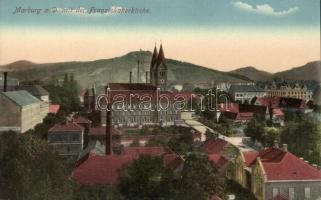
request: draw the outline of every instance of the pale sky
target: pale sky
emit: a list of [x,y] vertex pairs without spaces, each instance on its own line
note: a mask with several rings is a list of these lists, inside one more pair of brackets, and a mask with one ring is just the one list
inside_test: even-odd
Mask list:
[[[227,71],[246,66],[253,66],[265,71],[276,72],[303,65],[311,61],[320,60],[320,1],[314,0],[306,1],[302,0],[266,1],[253,1],[204,0],[204,5],[195,0],[179,0],[168,2],[157,0],[151,2],[147,0],[116,0],[112,1],[102,0],[74,0],[66,1],[62,0],[52,1],[30,0],[18,1],[0,0],[0,64],[7,64],[19,60],[27,60],[38,63],[73,61],[86,61],[110,58],[123,55],[131,51],[136,51],[140,49],[152,51],[155,41],[162,41],[166,57],[189,62],[218,70]],[[80,6],[88,10],[94,6],[98,8],[120,7],[125,8],[136,7],[150,9],[150,14],[107,14],[103,15],[95,14],[25,14],[11,14],[19,6],[27,8],[72,7]]]

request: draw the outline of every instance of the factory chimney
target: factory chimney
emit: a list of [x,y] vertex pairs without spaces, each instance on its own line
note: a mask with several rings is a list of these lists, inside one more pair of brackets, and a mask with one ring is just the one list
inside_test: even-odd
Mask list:
[[7,92],[7,78],[8,72],[4,72],[3,74],[4,78],[3,82],[4,80],[3,87],[3,92]]
[[106,96],[108,100],[107,102],[106,120],[106,137],[105,154],[108,155],[112,155],[112,132],[111,127],[112,129],[111,112],[111,102],[109,100],[111,98],[108,98],[110,94],[108,94],[108,91],[106,86]]

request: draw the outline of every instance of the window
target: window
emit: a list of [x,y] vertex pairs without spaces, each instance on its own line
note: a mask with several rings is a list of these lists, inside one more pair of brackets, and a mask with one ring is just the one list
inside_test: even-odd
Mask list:
[[276,197],[279,193],[279,189],[277,188],[273,188],[273,192],[272,190],[273,194],[273,197]]
[[289,188],[289,200],[294,200],[295,190],[294,188]]
[[310,187],[305,187],[305,199],[310,199]]

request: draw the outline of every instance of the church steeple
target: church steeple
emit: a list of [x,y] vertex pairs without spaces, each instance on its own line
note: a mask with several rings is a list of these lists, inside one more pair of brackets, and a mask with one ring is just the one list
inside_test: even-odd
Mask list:
[[159,52],[157,59],[157,66],[159,66],[163,61],[164,63],[165,59],[163,48],[161,43],[160,47]]
[[154,50],[152,55],[151,66],[152,67],[155,65],[157,60],[158,54],[157,49],[155,44]]

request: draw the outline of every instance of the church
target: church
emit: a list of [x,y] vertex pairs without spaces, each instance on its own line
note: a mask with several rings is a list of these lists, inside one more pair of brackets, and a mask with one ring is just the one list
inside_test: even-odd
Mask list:
[[[190,98],[188,94],[178,94],[167,90],[167,77],[168,71],[163,47],[161,44],[158,50],[155,45],[150,63],[150,70],[149,75],[150,79],[148,83],[132,83],[131,81],[128,83],[108,83],[106,87],[100,89],[100,91],[95,88],[88,89],[84,97],[85,105],[89,110],[94,108],[96,111],[100,110],[99,105],[104,104],[104,101],[100,101],[99,97],[106,94],[109,90],[109,98],[113,101],[111,109],[112,123],[114,127],[128,127],[151,126],[157,125],[164,126],[168,126],[181,123],[181,112],[173,106],[175,100],[177,100],[177,95],[183,98],[189,99]],[[149,98],[151,105],[149,109],[145,109],[141,105],[143,98]],[[106,127],[106,111],[100,111],[101,115],[101,125]],[[162,96],[166,96],[166,101],[161,100]],[[167,109],[159,109],[159,107],[165,108]]]

